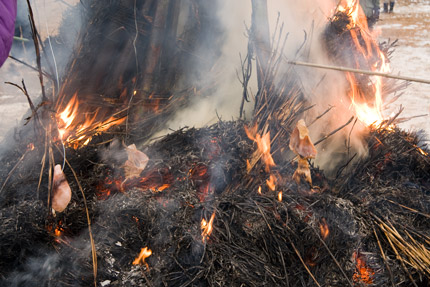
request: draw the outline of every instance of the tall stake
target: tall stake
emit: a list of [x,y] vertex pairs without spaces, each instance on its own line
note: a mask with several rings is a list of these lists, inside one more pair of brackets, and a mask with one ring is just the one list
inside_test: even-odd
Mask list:
[[159,63],[160,57],[162,53],[164,39],[169,5],[169,0],[160,0],[157,1],[153,23],[151,34],[149,41],[149,48],[146,55],[145,67],[143,79],[143,89],[146,91],[151,91],[153,87],[154,83],[154,73],[156,68]]
[[268,18],[267,0],[252,0],[252,17],[251,36],[252,42],[253,40],[256,55],[257,65],[257,70],[258,88],[261,89],[262,85],[265,75],[271,52],[270,33]]

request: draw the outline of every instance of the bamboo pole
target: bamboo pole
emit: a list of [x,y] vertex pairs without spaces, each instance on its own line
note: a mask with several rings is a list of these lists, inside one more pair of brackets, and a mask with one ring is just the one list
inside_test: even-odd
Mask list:
[[347,72],[369,75],[378,76],[395,79],[408,81],[411,82],[415,82],[419,83],[430,84],[430,80],[421,79],[390,74],[388,73],[376,72],[358,69],[336,66],[327,65],[312,63],[296,61],[288,61],[287,59],[287,63],[293,65],[309,67],[340,71]]

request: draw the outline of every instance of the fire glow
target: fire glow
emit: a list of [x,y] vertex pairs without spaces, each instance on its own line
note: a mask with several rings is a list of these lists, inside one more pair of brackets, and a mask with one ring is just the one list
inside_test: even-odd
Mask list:
[[[261,135],[257,133],[257,130],[258,126],[256,125],[250,129],[246,126],[245,127],[245,131],[249,139],[253,140],[257,145],[257,152],[258,156],[262,158],[262,160],[265,164],[266,168],[266,172],[270,172],[270,169],[276,165],[271,154],[271,145],[270,132],[268,132],[261,136]],[[253,166],[248,161],[247,167],[248,171]]]
[[[382,53],[375,39],[375,33],[369,30],[368,24],[366,18],[358,0],[342,1],[337,10],[348,14],[351,22],[348,28],[354,43],[357,50],[367,61],[372,72],[377,72],[386,73],[390,72],[390,68],[384,53]],[[358,87],[358,82],[354,74],[347,72],[346,75],[350,88],[349,94],[350,102],[350,108],[361,122],[368,126],[381,124],[384,120],[382,112],[383,105],[382,92],[383,83],[381,76],[375,76],[373,80],[372,94],[363,92]],[[357,62],[356,68],[360,68]],[[358,38],[363,39],[362,43]]]
[[327,236],[328,238],[330,231],[329,233],[329,228],[325,218],[322,218],[319,226],[320,230],[320,233],[323,240],[327,239]]
[[276,183],[277,181],[275,176],[274,175],[270,175],[269,179],[265,181],[267,185],[271,191],[275,191],[276,189]]
[[139,257],[136,257],[132,264],[134,265],[145,264],[148,268],[147,262],[146,264],[145,259],[152,255],[152,250],[151,250],[147,247],[143,247],[145,248],[142,248],[138,256]]
[[209,238],[213,230],[213,224],[215,217],[215,211],[211,216],[209,222],[207,221],[203,218],[201,222],[202,238],[203,243],[205,243]]
[[373,280],[372,278],[375,274],[373,270],[369,267],[366,264],[365,260],[362,255],[358,252],[354,252],[353,255],[353,259],[356,263],[356,271],[353,276],[353,278],[354,282],[363,284],[369,284],[367,285],[373,284]]
[[101,108],[97,108],[93,111],[85,113],[81,113],[79,109],[79,102],[76,94],[75,94],[64,109],[57,113],[57,119],[59,135],[61,139],[69,145],[76,149],[86,145],[90,142],[93,136],[106,131],[113,126],[119,125],[125,121],[125,118],[116,118],[112,116],[105,120],[97,120]]

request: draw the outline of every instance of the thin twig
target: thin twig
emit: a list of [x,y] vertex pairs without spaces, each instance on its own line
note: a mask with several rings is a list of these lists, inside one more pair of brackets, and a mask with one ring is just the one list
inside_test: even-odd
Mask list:
[[37,35],[38,33],[35,24],[32,7],[31,8],[30,0],[27,0],[27,3],[29,11],[29,17],[32,31],[32,35],[36,53],[36,58],[37,66],[39,74],[39,79],[42,91],[42,102],[44,102],[48,100],[46,96],[45,91],[43,80],[43,75],[41,63],[40,49]]
[[405,260],[400,254],[394,244],[390,235],[388,234],[390,233],[392,234],[398,232],[391,228],[386,224],[378,217],[375,214],[371,213],[370,214],[378,223],[379,221],[378,225],[383,232],[384,232],[385,236],[389,243],[396,256],[405,272],[407,273],[409,278],[415,287],[419,287],[418,286],[409,271],[405,264]]
[[352,283],[348,277],[340,264],[325,242],[321,237],[319,233],[314,228],[313,230],[320,241],[324,246],[328,252],[330,256],[331,256],[335,263],[338,267],[341,272],[350,285],[350,286],[354,287],[354,284]]
[[350,152],[351,148],[351,138],[352,132],[358,120],[358,118],[356,118],[354,122],[348,135],[347,151],[347,156],[349,157]]
[[395,287],[394,278],[390,267],[384,251],[381,244],[378,236],[374,227],[374,225],[372,225],[372,228],[376,239],[381,253],[383,259],[387,269],[389,272],[391,283],[393,287]]
[[44,153],[42,157],[41,164],[42,164],[40,172],[38,185],[37,190],[37,196],[39,199],[39,193],[42,180],[43,176],[43,172],[45,167],[46,161],[46,157],[48,149],[48,140],[46,132],[45,134],[45,140],[44,149]]
[[333,135],[342,129],[350,124],[354,118],[354,116],[352,116],[348,121],[347,123],[338,128],[322,138],[315,142],[314,145],[315,146],[329,138],[329,137]]
[[19,165],[21,163],[28,152],[30,150],[26,150],[26,152],[22,155],[18,161],[8,174],[8,175],[5,180],[0,190],[0,195],[3,190],[6,184],[10,178],[13,173]]
[[316,119],[312,121],[308,126],[309,127],[311,126],[318,120],[328,113],[334,106],[330,106],[329,108],[320,115],[315,118]]
[[[31,119],[34,115],[37,119],[37,116],[36,109],[28,93],[24,83],[24,80],[22,80],[23,87],[22,85],[22,87],[17,84],[10,82],[5,82],[5,84],[11,85],[19,89],[26,97],[29,104],[30,108],[32,112],[32,114],[29,118]],[[28,120],[27,120],[26,124],[30,121]]]
[[[10,55],[9,54],[9,58],[10,58],[15,61],[16,61],[21,64],[37,72],[39,71],[38,69],[24,62],[23,61],[16,58]],[[53,80],[53,77],[45,71],[42,71],[42,73],[43,75],[51,80]]]
[[414,209],[401,204],[388,199],[385,201],[387,201],[398,206],[408,210],[412,212],[423,216],[429,219],[430,219],[430,215],[428,214],[426,214]]
[[91,246],[92,254],[93,269],[94,281],[94,286],[97,287],[97,257],[95,244],[92,233],[91,222],[86,197],[77,175],[75,171],[70,164],[67,159],[66,162],[68,166],[72,172],[75,178],[77,184],[82,195],[86,213],[88,228]]
[[298,257],[302,264],[305,268],[306,270],[313,280],[318,287],[322,287],[321,286],[316,279],[304,261],[301,256],[299,252],[289,237],[288,239]]

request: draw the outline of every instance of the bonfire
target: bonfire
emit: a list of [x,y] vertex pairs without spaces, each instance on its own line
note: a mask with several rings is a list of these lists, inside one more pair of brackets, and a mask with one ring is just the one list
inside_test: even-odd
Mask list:
[[[285,59],[282,29],[272,38],[265,34],[268,23],[265,1],[253,1],[253,24],[249,31],[249,53],[242,64],[243,102],[251,100],[247,87],[254,64],[258,78],[258,90],[251,118],[217,122],[200,128],[183,128],[158,138],[150,138],[164,127],[175,111],[188,104],[193,97],[211,88],[190,86],[196,73],[187,63],[198,60],[209,75],[214,64],[192,55],[204,49],[216,55],[214,46],[219,39],[216,22],[211,15],[213,6],[197,1],[185,4],[174,1],[144,1],[131,9],[126,5],[96,1],[88,9],[88,24],[84,29],[59,90],[40,83],[45,91],[40,106],[31,105],[32,114],[22,131],[25,135],[3,153],[1,170],[0,211],[0,281],[2,286],[428,286],[430,277],[430,153],[415,134],[397,128],[399,116],[384,117],[383,104],[389,95],[406,87],[397,80],[388,79],[390,45],[379,45],[374,34],[370,31],[357,1],[346,1],[336,7],[320,39],[334,65],[346,67],[343,76],[347,84],[342,102],[352,115],[349,120],[317,137],[310,131],[314,124],[330,115],[330,110],[315,114],[293,64],[299,62]],[[341,159],[335,170],[328,173],[314,163],[325,149],[318,149],[341,131],[347,130],[344,142],[359,124],[364,131],[361,135],[368,154],[359,156],[348,143],[340,152]],[[167,44],[175,38],[182,9],[192,12],[177,51]],[[94,55],[94,50],[119,51],[108,69]],[[214,36],[212,44],[200,41],[207,32]],[[107,46],[93,35],[111,36]],[[107,20],[113,5],[116,10],[111,23]],[[136,46],[146,56],[135,57]],[[133,30],[135,34],[126,33],[117,26]],[[136,8],[145,16],[136,16]]]

